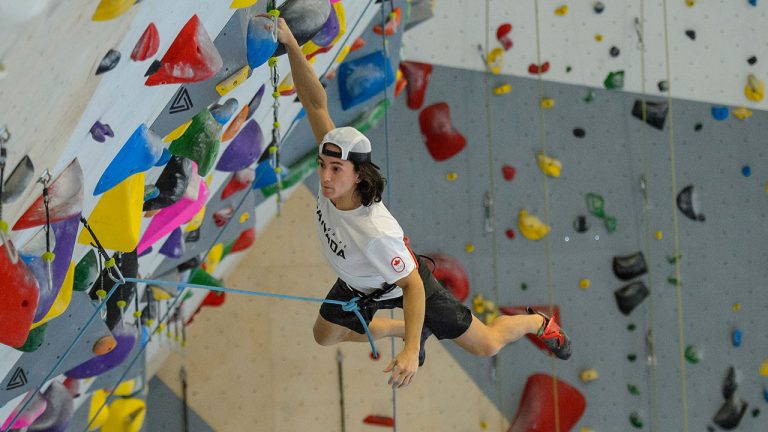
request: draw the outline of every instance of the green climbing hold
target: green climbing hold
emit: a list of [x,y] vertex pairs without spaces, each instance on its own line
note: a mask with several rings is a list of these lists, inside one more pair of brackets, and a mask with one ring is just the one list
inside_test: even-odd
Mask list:
[[684,352],[684,356],[687,361],[692,364],[697,364],[700,362],[701,356],[699,349],[692,345],[688,345]]
[[632,384],[628,384],[627,387],[628,390],[630,394],[634,395],[638,395],[640,394],[640,390],[639,389],[636,385]]
[[521,290],[526,291],[528,287],[527,283],[521,283]]
[[639,429],[643,428],[643,422],[638,412],[632,412],[629,417],[630,422],[632,426]]
[[587,207],[589,212],[595,216],[601,219],[605,217],[604,206],[604,200],[602,196],[598,194],[592,193],[588,193],[586,196]]
[[197,171],[200,176],[205,176],[213,167],[218,154],[220,143],[220,137],[223,125],[216,120],[208,109],[204,109],[192,118],[190,125],[182,135],[171,143],[169,149],[170,153],[174,155],[188,158],[197,163]]
[[17,348],[19,351],[26,352],[34,352],[42,345],[45,340],[46,331],[48,323],[45,323],[31,330],[30,331],[27,338],[25,342],[22,346]]
[[99,275],[96,255],[94,250],[90,250],[77,264],[74,271],[74,280],[73,291],[78,291],[80,292],[85,291],[91,287]]
[[678,262],[682,257],[683,256],[679,254],[675,256],[667,256],[667,260],[670,264],[674,264]]
[[636,325],[632,323],[630,323],[629,325],[628,323],[627,330],[630,331],[634,331],[636,329]]
[[682,282],[675,277],[674,276],[670,276],[667,280],[669,284],[673,285],[674,286],[682,286]]
[[618,71],[614,72],[610,72],[604,81],[604,85],[606,89],[622,89],[624,85],[624,71]]
[[222,281],[214,277],[207,272],[201,268],[197,268],[192,274],[189,279],[189,283],[193,284],[210,286],[219,287],[223,287],[224,285]]
[[637,355],[633,353],[631,353],[627,355],[627,357],[628,361],[633,362],[635,362],[637,358]]
[[611,216],[605,216],[604,221],[606,228],[609,233],[615,232],[617,228],[617,221],[615,217]]
[[350,126],[355,128],[362,133],[364,133],[371,128],[376,127],[390,105],[390,99],[384,99],[371,109],[363,113],[348,126]]

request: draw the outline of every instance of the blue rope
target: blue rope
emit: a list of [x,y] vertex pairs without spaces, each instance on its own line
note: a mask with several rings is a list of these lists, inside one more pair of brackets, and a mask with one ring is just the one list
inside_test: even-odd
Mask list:
[[378,359],[378,354],[371,333],[365,320],[361,314],[358,301],[361,297],[355,297],[348,301],[314,298],[273,293],[212,286],[188,283],[159,280],[132,278],[124,278],[124,282],[117,282],[120,284],[128,282],[181,287],[203,289],[213,291],[260,296],[265,297],[333,304],[341,306],[344,311],[349,312],[353,312],[358,318],[364,329],[371,347],[373,357]]

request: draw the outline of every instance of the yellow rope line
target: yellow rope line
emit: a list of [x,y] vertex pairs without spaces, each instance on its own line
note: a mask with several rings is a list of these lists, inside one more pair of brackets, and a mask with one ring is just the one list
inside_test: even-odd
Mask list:
[[[679,256],[679,235],[678,218],[676,206],[676,195],[677,191],[676,180],[676,169],[673,118],[672,106],[669,42],[668,11],[667,0],[663,0],[665,56],[666,64],[666,78],[669,85],[667,92],[668,114],[668,130],[671,176],[672,213],[674,241],[674,257]],[[684,326],[682,292],[680,275],[681,271],[680,260],[675,259],[675,287],[677,307],[679,350],[680,381],[682,406],[683,432],[688,432],[688,410],[686,378]]]
[[[552,270],[551,235],[545,236],[546,260],[547,286],[548,294],[549,314],[553,317],[553,301]],[[553,356],[551,361],[553,380],[555,427],[556,432],[560,432],[559,407],[559,400],[557,380],[557,372],[556,361]],[[538,0],[533,0],[534,4],[536,29],[536,51],[537,65],[541,66],[541,49],[540,26]],[[550,210],[548,180],[546,175],[543,175],[544,213],[545,224],[550,225]],[[539,130],[540,136],[541,150],[546,156],[545,121],[543,107],[539,106]],[[539,93],[539,104],[544,96],[544,86],[541,71],[538,75]]]
[[[652,263],[651,248],[650,207],[648,199],[649,163],[649,152],[647,114],[646,66],[645,47],[645,0],[640,0],[639,39],[641,62],[641,81],[642,125],[643,171],[644,186],[643,195],[643,212],[644,252],[648,262]],[[657,373],[655,351],[654,311],[653,296],[654,291],[653,287],[652,266],[648,265],[648,287],[651,293],[648,298],[648,314],[650,346],[651,364],[650,363],[651,387],[649,398],[651,423],[650,427],[651,431],[657,430],[658,418],[656,407],[657,389]]]

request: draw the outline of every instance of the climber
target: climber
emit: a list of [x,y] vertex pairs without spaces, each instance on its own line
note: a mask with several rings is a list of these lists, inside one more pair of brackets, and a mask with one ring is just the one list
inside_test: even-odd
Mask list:
[[[391,374],[388,383],[394,387],[405,387],[411,383],[424,360],[424,342],[432,333],[439,339],[451,339],[474,355],[493,356],[504,346],[530,333],[536,333],[558,358],[567,359],[571,354],[570,340],[554,321],[543,313],[528,309],[528,315],[500,316],[488,327],[478,319],[434,278],[421,256],[417,258],[407,245],[402,228],[380,200],[386,181],[371,160],[371,143],[365,135],[350,127],[335,127],[327,108],[327,96],[324,89],[284,20],[279,17],[277,36],[286,49],[296,90],[319,146],[318,171],[320,181],[315,219],[323,256],[339,277],[327,295],[328,299],[347,301],[357,297],[361,313],[369,324],[369,330],[373,338],[396,337],[404,339],[404,347],[383,371]],[[345,341],[367,342],[365,331],[355,315],[335,305],[323,303],[313,329],[316,343],[326,346]],[[404,309],[404,321],[373,316],[378,309],[392,309],[396,307]]]

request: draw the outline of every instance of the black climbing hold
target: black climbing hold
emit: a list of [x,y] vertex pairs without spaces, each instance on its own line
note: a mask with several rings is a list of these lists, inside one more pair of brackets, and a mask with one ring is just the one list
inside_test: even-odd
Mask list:
[[153,74],[159,70],[161,66],[161,62],[160,61],[156,59],[150,65],[144,76],[147,77]]
[[637,357],[637,355],[635,354],[629,354],[628,353],[627,358],[630,362],[632,362],[636,361]]
[[697,123],[696,125],[695,123],[694,130],[697,131],[697,132],[702,130],[703,128],[703,124],[701,123]]
[[[132,282],[126,282],[117,288],[117,290],[107,301],[107,311],[106,324],[111,330],[122,318],[122,310],[117,304],[118,301],[122,300],[128,303],[132,300],[134,293],[136,284]],[[138,258],[135,249],[132,253],[116,253],[113,257],[115,260],[115,264],[124,277],[136,278],[138,275]],[[95,300],[99,298],[96,293],[100,290],[108,292],[114,287],[115,283],[109,276],[110,269],[106,268],[102,271],[101,277],[98,278],[89,292],[90,298]]]
[[200,237],[200,229],[198,228],[187,233],[184,237],[184,242],[186,243],[190,243],[198,241]]
[[713,422],[722,428],[728,430],[735,429],[739,424],[748,407],[748,403],[735,396],[733,396],[725,401],[713,418]]
[[574,220],[573,225],[575,231],[579,233],[583,233],[589,230],[590,226],[588,221],[587,220],[586,216],[582,215],[578,215]]
[[[663,130],[668,110],[668,104],[665,102],[649,102],[645,101],[645,122],[649,125],[660,130]],[[632,110],[632,115],[638,119],[643,120],[643,100],[636,100]]]
[[724,379],[722,389],[724,399],[730,399],[734,394],[738,386],[737,381],[737,374],[735,368],[731,365],[728,370]]
[[159,191],[159,195],[155,198],[145,201],[143,205],[143,211],[147,211],[158,210],[169,206],[179,201],[187,188],[192,174],[193,165],[191,160],[180,156],[172,156],[166,165],[155,184]]
[[605,6],[602,2],[598,1],[596,3],[595,1],[593,8],[595,12],[595,13],[600,14],[604,11],[605,7]]
[[618,47],[614,46],[612,46],[609,51],[610,56],[615,58],[619,56],[620,54],[620,50]]
[[685,216],[692,220],[704,222],[706,219],[704,215],[700,213],[697,197],[691,184],[681,190],[677,197],[677,207]]
[[660,92],[664,92],[668,91],[669,87],[668,81],[664,80],[662,80],[657,83],[657,86]]
[[612,265],[614,273],[620,280],[629,280],[646,273],[647,272],[647,268],[643,253],[639,251],[636,253],[631,255],[621,256],[614,256]]
[[649,291],[646,285],[641,281],[635,281],[615,291],[615,296],[619,310],[625,315],[629,315],[648,295]]
[[97,69],[96,74],[97,75],[107,72],[115,68],[120,60],[121,56],[120,52],[113,49],[110,49],[101,61]]
[[630,331],[634,331],[636,329],[636,325],[632,323],[631,323],[627,325],[627,330]]
[[694,30],[690,29],[688,30],[686,30],[685,33],[691,40],[695,40],[696,38],[696,33]]
[[758,408],[754,408],[752,411],[752,416],[754,417],[758,417],[760,413],[760,409]]
[[584,138],[586,134],[584,129],[582,128],[575,128],[573,131],[574,136],[575,136],[578,138]]
[[570,73],[572,71],[572,67],[569,65],[567,66],[566,67],[566,73]]
[[183,272],[187,270],[193,269],[197,267],[201,264],[201,259],[197,256],[195,256],[177,266],[177,269],[179,272]]
[[757,58],[756,56],[752,56],[747,59],[748,64],[753,65],[755,65],[757,62]]

